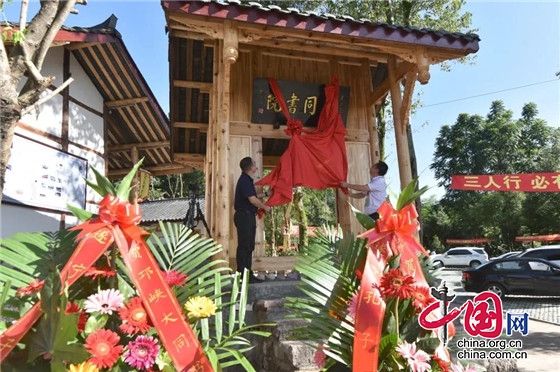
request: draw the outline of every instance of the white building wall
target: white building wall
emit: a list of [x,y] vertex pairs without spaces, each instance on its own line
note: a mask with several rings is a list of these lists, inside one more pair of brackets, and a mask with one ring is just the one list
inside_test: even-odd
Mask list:
[[[105,162],[101,154],[104,154],[104,125],[102,117],[70,101],[69,114],[69,153],[79,156],[88,160],[88,167],[93,166],[103,174],[105,170]],[[54,231],[59,229],[61,218],[61,214],[57,212],[44,212],[33,208],[4,203],[0,204],[0,238],[8,237],[17,232],[46,231]],[[62,126],[62,96],[58,94],[40,106],[38,111],[34,110],[19,121],[37,130],[51,135],[60,138]],[[101,113],[103,112],[103,99],[87,75],[76,60],[71,55],[70,64],[70,72],[74,80],[70,85],[69,91],[72,98]],[[42,71],[43,76],[56,76],[53,85],[60,86],[63,82],[63,65],[64,47],[55,47],[50,49],[45,59]],[[18,127],[15,132],[50,146],[60,149],[60,144],[39,134]],[[86,209],[95,212],[97,208],[95,202],[101,200],[92,189],[87,186],[86,199]],[[71,215],[66,215],[66,225],[74,225],[78,221]],[[93,173],[88,169],[88,179],[95,180]],[[78,147],[72,143],[84,146],[91,151]],[[48,90],[42,96],[48,96],[52,92]]]

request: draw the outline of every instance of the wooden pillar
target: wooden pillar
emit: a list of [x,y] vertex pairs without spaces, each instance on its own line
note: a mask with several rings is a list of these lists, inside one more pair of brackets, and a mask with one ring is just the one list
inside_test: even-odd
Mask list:
[[[378,135],[377,127],[375,103],[371,103],[373,104],[368,104],[367,111],[367,126],[369,134],[370,148],[371,164],[374,164],[380,160],[379,140]],[[369,60],[366,59],[362,61],[362,67],[361,76],[367,81],[366,86],[366,97],[371,96],[373,88],[372,85],[372,81],[371,70]]]
[[229,168],[230,148],[229,140],[230,134],[229,128],[230,112],[230,84],[231,64],[236,62],[238,54],[238,46],[237,27],[231,22],[227,21],[224,25],[224,40],[219,42],[218,50],[221,55],[219,62],[219,70],[216,77],[218,89],[217,96],[217,121],[213,133],[215,140],[215,159],[217,172],[213,176],[215,179],[215,203],[212,207],[216,210],[215,219],[216,230],[213,238],[225,248],[229,242],[230,234],[230,223],[232,216],[232,204],[230,193],[230,166]]
[[395,136],[399,169],[399,173],[401,186],[401,190],[412,181],[412,176],[406,128],[403,122],[403,118],[401,114],[402,102],[403,101],[399,84],[401,79],[397,79],[397,75],[396,56],[390,56],[388,60],[388,66],[390,89],[393,113]]
[[[256,163],[261,165],[258,166],[257,172],[255,176],[256,180],[254,181],[260,180],[263,176],[263,168],[262,141],[262,137],[258,136],[252,136],[252,143],[251,147],[252,149],[251,156]],[[265,248],[264,225],[264,218],[262,219],[257,219],[256,237],[255,242],[255,251],[253,254],[253,259],[261,257],[265,257]],[[257,193],[262,192],[263,187],[257,186]]]

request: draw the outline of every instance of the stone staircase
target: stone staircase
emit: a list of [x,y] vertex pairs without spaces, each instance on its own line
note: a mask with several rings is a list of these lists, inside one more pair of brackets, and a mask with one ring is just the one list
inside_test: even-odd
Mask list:
[[273,281],[249,285],[249,294],[248,307],[246,318],[248,324],[254,324],[275,323],[275,326],[271,329],[272,335],[265,340],[261,337],[251,340],[255,348],[246,355],[258,372],[271,372],[320,371],[314,362],[315,354],[315,348],[310,346],[313,342],[309,342],[290,340],[290,330],[306,325],[305,321],[295,318],[285,318],[290,312],[284,307],[285,297],[303,297],[304,295],[297,287],[299,280],[287,280],[285,281]]

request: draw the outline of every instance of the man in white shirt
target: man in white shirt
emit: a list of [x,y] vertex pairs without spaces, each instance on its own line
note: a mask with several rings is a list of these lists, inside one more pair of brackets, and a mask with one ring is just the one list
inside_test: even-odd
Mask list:
[[341,187],[359,191],[355,193],[351,192],[347,195],[352,198],[362,198],[367,197],[365,205],[365,213],[375,220],[379,219],[379,215],[377,211],[380,206],[387,197],[387,187],[384,176],[388,170],[388,166],[384,161],[379,161],[370,168],[370,172],[371,178],[370,182],[364,185],[352,184],[345,182],[340,183]]

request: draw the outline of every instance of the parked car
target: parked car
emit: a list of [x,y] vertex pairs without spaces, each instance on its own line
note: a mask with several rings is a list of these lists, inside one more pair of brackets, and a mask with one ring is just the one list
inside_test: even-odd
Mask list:
[[476,267],[488,261],[488,256],[483,248],[475,247],[457,247],[448,250],[448,251],[442,254],[438,254],[430,257],[434,267],[453,266],[465,266]]
[[536,248],[531,248],[524,251],[519,254],[519,257],[536,258],[541,258],[560,265],[560,245],[549,245]]
[[501,255],[494,257],[490,258],[490,260],[493,260],[507,258],[516,256],[520,254],[522,252],[520,251],[511,251],[513,252],[508,252],[504,253]]
[[469,292],[475,292],[492,291],[502,298],[507,295],[527,295],[560,296],[560,266],[545,260],[537,258],[524,258],[517,256],[509,258],[491,261],[476,268],[469,268],[463,270],[461,283],[463,288]]

